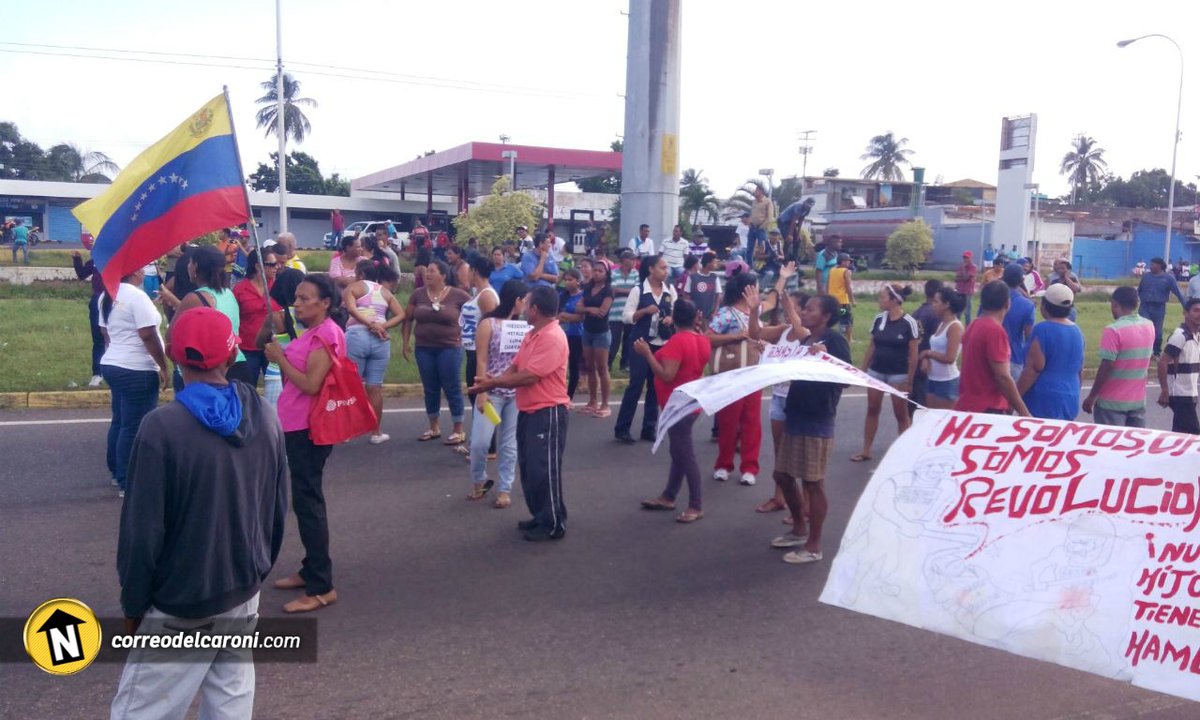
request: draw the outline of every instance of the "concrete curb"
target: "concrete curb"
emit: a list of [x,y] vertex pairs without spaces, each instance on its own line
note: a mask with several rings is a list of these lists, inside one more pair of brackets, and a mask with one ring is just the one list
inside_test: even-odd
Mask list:
[[[7,392],[0,394],[0,410],[45,409],[92,409],[109,407],[111,403],[111,395],[108,389],[99,390],[83,389],[84,390],[64,391]],[[414,398],[423,396],[423,386],[415,383],[398,383],[383,385],[385,398]],[[623,378],[613,378],[610,383],[611,395],[623,390],[629,382]],[[160,393],[160,403],[169,402],[175,397],[172,389]],[[586,383],[581,377],[581,384],[577,394],[577,398],[581,390],[586,396]]]

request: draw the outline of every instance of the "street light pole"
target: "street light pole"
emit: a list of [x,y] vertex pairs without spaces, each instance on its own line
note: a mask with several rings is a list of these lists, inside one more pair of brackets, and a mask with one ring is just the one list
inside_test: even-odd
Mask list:
[[514,150],[508,150],[506,151],[502,151],[501,155],[502,159],[509,159],[510,192],[516,189],[515,164],[518,154],[518,152]]
[[285,87],[282,58],[282,0],[276,0],[276,24],[277,46],[276,81],[277,100],[276,113],[276,130],[278,142],[278,179],[279,211],[280,233],[288,232],[288,210],[286,180],[286,142]]
[[1164,261],[1170,263],[1171,243],[1173,228],[1173,213],[1177,152],[1180,135],[1179,131],[1183,88],[1184,66],[1184,57],[1181,48],[1176,41],[1167,35],[1154,33],[1127,40],[1123,40],[1117,43],[1117,48],[1123,48],[1142,39],[1154,37],[1165,39],[1173,45],[1179,55],[1180,66],[1175,129],[1173,140],[1173,145],[1168,202],[1166,235],[1164,245]]

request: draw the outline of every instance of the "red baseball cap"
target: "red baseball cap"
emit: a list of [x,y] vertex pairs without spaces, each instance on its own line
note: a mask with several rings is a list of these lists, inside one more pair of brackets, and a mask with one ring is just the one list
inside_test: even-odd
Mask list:
[[217,367],[228,361],[237,351],[238,337],[234,334],[231,321],[222,313],[214,308],[200,307],[185,311],[176,318],[170,332],[170,357],[179,364],[206,370]]
[[973,257],[972,252],[968,250],[969,251],[964,251],[962,257],[967,258],[971,258]]

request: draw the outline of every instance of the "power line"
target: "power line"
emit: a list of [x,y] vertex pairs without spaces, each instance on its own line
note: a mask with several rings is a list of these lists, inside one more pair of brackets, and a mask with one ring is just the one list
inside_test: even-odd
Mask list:
[[[7,45],[22,48],[46,48],[54,51],[6,48],[0,46],[0,51],[12,54],[31,54],[45,56],[111,60],[189,66],[229,68],[247,70],[274,70],[274,60],[262,58],[137,50],[0,41],[0,45]],[[566,92],[544,88],[539,88],[417,75],[410,75],[370,69],[296,61],[290,61],[291,66],[309,68],[303,72],[321,76],[450,89],[519,94],[541,97],[599,98],[604,96],[592,93]],[[170,57],[225,61],[221,62],[200,62],[196,60],[171,60]],[[265,63],[264,67],[235,64],[244,62]],[[134,55],[151,55],[155,58],[134,57]],[[95,53],[115,53],[121,56],[115,56]],[[334,72],[323,72],[319,69],[338,71]]]

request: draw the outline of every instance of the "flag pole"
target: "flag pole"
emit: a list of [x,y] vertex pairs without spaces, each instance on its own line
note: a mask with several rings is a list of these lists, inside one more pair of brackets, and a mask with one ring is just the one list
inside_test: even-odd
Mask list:
[[245,181],[245,177],[237,137],[236,126],[232,113],[232,107],[227,86],[223,86],[223,93],[229,118],[232,139],[237,160],[239,179],[243,188],[248,216],[248,224],[253,242],[254,250],[258,253],[259,265],[258,273],[262,285],[264,301],[267,311],[267,322],[270,322],[271,309],[269,291],[267,285],[263,254],[257,231],[257,226],[253,215],[248,186]]

